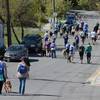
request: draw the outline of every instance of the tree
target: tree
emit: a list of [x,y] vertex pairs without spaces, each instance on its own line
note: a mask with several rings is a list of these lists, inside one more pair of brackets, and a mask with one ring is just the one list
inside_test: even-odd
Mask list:
[[59,17],[65,16],[64,15],[70,8],[70,3],[64,0],[57,0],[56,3],[56,9],[58,14],[58,18]]
[[94,0],[79,0],[79,4],[82,9],[89,10],[97,10],[96,2],[98,1]]
[[79,1],[80,0],[69,0],[70,4],[71,2],[71,7],[75,9],[78,5]]

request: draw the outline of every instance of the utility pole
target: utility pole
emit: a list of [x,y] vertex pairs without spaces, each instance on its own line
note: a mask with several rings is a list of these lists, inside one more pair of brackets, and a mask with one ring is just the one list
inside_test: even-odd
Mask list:
[[53,11],[54,23],[55,25],[55,17],[56,9],[55,4],[55,0],[52,0],[53,2],[52,1],[53,5]]
[[55,0],[53,0],[53,12],[55,12]]
[[54,0],[52,0],[53,12],[53,28],[55,31],[55,24],[57,15],[56,8],[56,1]]
[[10,17],[9,4],[9,0],[6,0],[6,6],[7,16],[6,14],[7,18],[7,31],[8,43],[8,47],[12,44],[11,37],[11,26],[10,28],[11,24]]

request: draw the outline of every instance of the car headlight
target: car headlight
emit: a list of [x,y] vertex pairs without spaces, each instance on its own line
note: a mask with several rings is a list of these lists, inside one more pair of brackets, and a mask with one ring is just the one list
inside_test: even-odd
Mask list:
[[10,54],[9,53],[5,53],[4,57],[5,56],[6,57],[10,57]]

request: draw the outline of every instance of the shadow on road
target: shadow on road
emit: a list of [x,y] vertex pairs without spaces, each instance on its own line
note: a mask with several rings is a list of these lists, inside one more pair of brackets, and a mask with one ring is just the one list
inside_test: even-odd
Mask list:
[[[97,62],[93,63],[93,62],[89,64],[84,62],[82,64],[89,65],[100,65],[100,63],[95,63]],[[82,63],[77,62],[73,62],[72,63],[76,64],[80,64]]]
[[30,62],[38,62],[40,60],[36,59],[29,59]]
[[36,54],[38,53],[31,53],[30,52],[29,57],[42,57],[40,53]]
[[56,95],[48,94],[32,94],[26,93],[23,95],[22,95],[17,92],[12,92],[8,93],[4,93],[0,96],[42,96],[55,97],[62,97],[60,95]]
[[60,51],[61,51],[65,48],[61,47],[63,48],[58,48],[55,50]]
[[[35,59],[32,58],[28,60],[31,62],[38,62],[40,60],[33,58]],[[13,63],[18,62],[19,64],[20,60],[12,60],[8,63]]]

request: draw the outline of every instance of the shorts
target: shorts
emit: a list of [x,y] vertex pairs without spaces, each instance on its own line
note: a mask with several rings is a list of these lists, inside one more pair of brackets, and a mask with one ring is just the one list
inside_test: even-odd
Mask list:
[[83,60],[83,55],[85,54],[80,52],[79,54],[80,56],[80,60]]
[[92,37],[92,40],[96,41],[97,40],[96,37]]
[[87,53],[87,58],[91,58],[91,53]]

